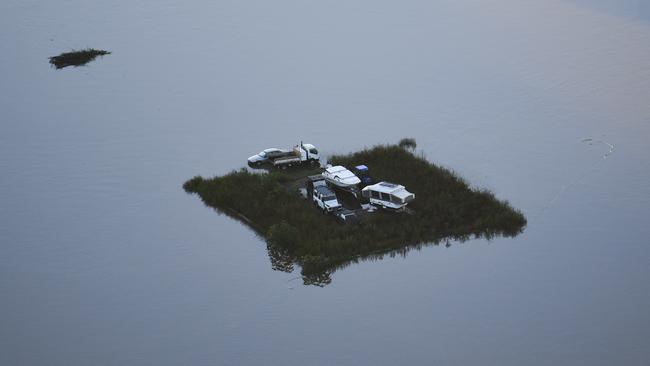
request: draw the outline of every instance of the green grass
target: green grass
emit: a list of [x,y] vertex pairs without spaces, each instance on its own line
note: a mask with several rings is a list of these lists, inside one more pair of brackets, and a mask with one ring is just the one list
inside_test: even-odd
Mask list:
[[412,215],[381,211],[372,214],[361,225],[344,225],[326,215],[286,186],[293,179],[280,172],[258,174],[242,169],[223,176],[206,179],[197,176],[186,182],[183,187],[189,193],[197,193],[205,204],[241,221],[251,227],[266,240],[273,268],[292,271],[294,262],[301,265],[304,283],[322,285],[329,283],[331,272],[354,261],[380,257],[386,254],[402,253],[425,244],[435,244],[450,240],[464,240],[474,237],[514,236],[521,233],[527,221],[521,212],[511,207],[508,202],[497,200],[490,191],[471,189],[465,181],[446,169],[441,168],[414,154],[406,147],[390,145],[376,147],[348,155],[333,156],[329,160],[332,164],[350,167],[361,164],[366,164],[375,180],[385,180],[405,185],[417,198],[408,206],[416,212]]
[[89,48],[87,49],[77,50],[73,50],[69,52],[63,53],[57,56],[50,57],[49,62],[57,69],[59,69],[70,66],[82,66],[95,59],[96,57],[106,55],[111,53],[104,50],[100,50]]

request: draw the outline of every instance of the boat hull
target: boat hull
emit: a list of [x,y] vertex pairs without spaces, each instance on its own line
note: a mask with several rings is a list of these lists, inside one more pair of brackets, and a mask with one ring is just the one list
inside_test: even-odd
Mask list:
[[326,169],[321,175],[330,183],[335,186],[343,188],[351,188],[356,186],[362,181],[355,175],[344,167],[340,166],[334,166]]

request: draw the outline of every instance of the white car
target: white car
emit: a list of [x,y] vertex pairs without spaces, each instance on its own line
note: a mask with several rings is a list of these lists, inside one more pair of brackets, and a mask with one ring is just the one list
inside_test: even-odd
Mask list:
[[267,162],[270,157],[277,156],[282,154],[286,152],[282,150],[277,148],[269,148],[264,150],[259,153],[248,158],[248,163],[252,165],[258,165]]

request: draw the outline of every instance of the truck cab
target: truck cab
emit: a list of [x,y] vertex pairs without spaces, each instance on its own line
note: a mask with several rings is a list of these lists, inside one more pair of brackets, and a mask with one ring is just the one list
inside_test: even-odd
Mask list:
[[318,186],[314,186],[312,196],[313,203],[325,212],[328,213],[341,209],[342,206],[339,203],[335,194],[331,189],[323,185]]
[[319,161],[320,158],[319,153],[315,146],[311,144],[301,143],[300,145],[296,146],[296,150],[300,153],[301,161]]

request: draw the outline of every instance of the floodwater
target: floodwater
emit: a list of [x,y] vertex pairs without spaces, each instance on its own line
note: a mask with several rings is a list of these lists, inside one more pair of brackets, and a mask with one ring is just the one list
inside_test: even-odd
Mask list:
[[[63,1],[3,0],[0,9],[0,365],[383,365],[406,364],[469,365],[647,365],[650,361],[650,158],[650,13],[644,1],[586,0],[294,1]],[[523,210],[529,221],[525,232],[514,239],[474,240],[410,252],[407,256],[354,264],[333,274],[330,286],[303,286],[298,273],[273,272],[263,241],[245,226],[204,206],[197,197],[185,194],[180,185],[191,176],[222,174],[244,165],[246,157],[268,146],[286,147],[303,139],[327,154],[348,152],[377,143],[394,142],[405,136],[416,137],[420,152]],[[113,52],[83,67],[55,70],[48,65],[48,57],[88,46]]]

